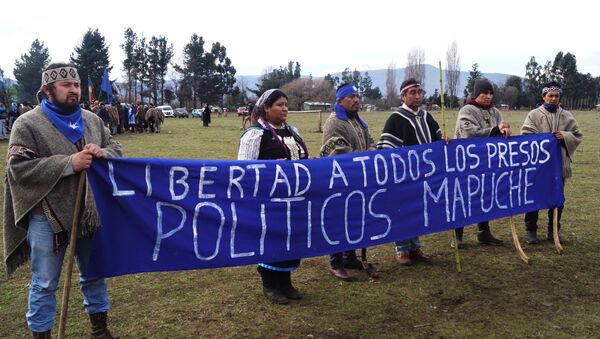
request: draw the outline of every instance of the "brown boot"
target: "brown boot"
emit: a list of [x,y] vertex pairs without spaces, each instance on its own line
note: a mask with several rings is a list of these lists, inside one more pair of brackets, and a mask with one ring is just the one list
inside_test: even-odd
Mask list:
[[425,255],[421,249],[417,249],[417,250],[410,252],[409,256],[412,261],[418,261],[427,263],[431,262],[431,258]]
[[90,319],[92,328],[92,332],[91,333],[90,338],[95,339],[115,339],[110,332],[107,327],[107,312],[98,312],[100,313],[89,314]]
[[409,253],[403,252],[397,252],[395,256],[396,261],[401,265],[406,266],[411,266],[412,264],[412,262]]
[[36,332],[32,331],[32,337],[35,339],[51,339],[51,330],[47,330],[49,331],[41,332]]

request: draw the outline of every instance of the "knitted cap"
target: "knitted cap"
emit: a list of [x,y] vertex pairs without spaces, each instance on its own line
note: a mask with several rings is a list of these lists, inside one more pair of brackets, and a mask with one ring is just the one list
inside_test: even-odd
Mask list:
[[473,92],[471,96],[472,98],[476,98],[482,93],[486,91],[491,91],[493,94],[493,87],[492,83],[486,78],[476,79],[474,86]]

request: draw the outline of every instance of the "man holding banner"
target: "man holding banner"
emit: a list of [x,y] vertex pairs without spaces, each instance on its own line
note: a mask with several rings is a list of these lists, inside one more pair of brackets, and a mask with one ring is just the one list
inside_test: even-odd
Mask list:
[[[564,186],[564,179],[571,177],[572,173],[571,168],[571,163],[575,152],[583,137],[577,122],[571,113],[563,109],[560,105],[560,99],[562,91],[560,84],[556,82],[550,82],[544,85],[541,95],[544,102],[541,106],[531,111],[527,116],[521,129],[521,134],[530,134],[551,132],[560,141],[562,156],[562,166],[563,188]],[[525,214],[525,223],[527,234],[527,242],[531,244],[538,244],[537,231],[538,211],[533,211]],[[554,242],[553,229],[553,222],[554,216],[551,208],[548,211],[548,227],[547,238],[549,242]],[[557,208],[557,224],[559,231],[561,226],[560,221],[564,205]]]
[[[400,90],[400,95],[403,103],[402,107],[391,115],[385,123],[384,128],[377,146],[378,149],[391,148],[396,148],[407,146],[430,143],[442,139],[442,134],[438,124],[430,114],[420,108],[423,99],[424,93],[420,83],[413,78],[405,80],[401,85]],[[419,237],[412,238],[395,242],[396,248],[396,261],[400,264],[406,266],[411,266],[413,261],[429,262],[432,260],[422,252]]]
[[[35,338],[50,338],[56,306],[55,294],[57,289],[74,215],[81,215],[78,240],[76,246],[77,263],[80,271],[80,287],[83,294],[84,309],[89,315],[92,326],[92,338],[112,338],[106,324],[109,301],[104,277],[87,275],[91,246],[91,235],[101,226],[90,188],[85,189],[85,200],[76,198],[77,182],[96,158],[120,157],[122,152],[119,144],[112,140],[101,119],[93,113],[80,109],[79,102],[81,93],[79,76],[76,68],[69,64],[57,63],[49,66],[42,74],[41,101],[39,106],[22,116],[15,122],[8,149],[7,178],[5,189],[4,240],[5,260],[8,274],[13,272],[30,257],[32,274],[29,290],[29,308],[26,315],[27,323]],[[82,201],[80,213],[74,213],[75,201]]]
[[[492,83],[488,79],[482,78],[475,81],[473,92],[459,112],[457,118],[455,133],[456,138],[490,137],[501,136],[508,137],[511,133],[509,123],[503,119],[501,112],[494,106],[492,100],[494,95]],[[503,244],[502,240],[496,238],[492,235],[488,221],[478,223],[478,230],[477,239],[480,244],[493,245],[499,246]],[[460,249],[463,245],[463,226],[456,229],[457,245]]]
[[[336,102],[334,106],[334,112],[329,116],[324,125],[323,132],[323,142],[320,151],[320,156],[322,157],[354,152],[359,152],[376,149],[374,141],[369,133],[367,124],[359,117],[358,112],[360,108],[360,97],[355,83],[347,83],[338,87],[336,94]],[[345,281],[351,281],[355,279],[348,274],[345,268],[362,268],[361,262],[357,259],[355,251],[353,250],[330,255],[330,272],[336,277]]]

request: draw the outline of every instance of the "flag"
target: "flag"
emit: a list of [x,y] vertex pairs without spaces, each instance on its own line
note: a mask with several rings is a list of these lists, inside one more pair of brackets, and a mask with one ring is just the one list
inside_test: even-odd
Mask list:
[[93,88],[93,84],[89,76],[88,77],[88,93],[89,101],[90,105],[92,105],[94,101]]
[[107,69],[105,68],[101,85],[101,91],[105,92],[107,95],[109,104],[112,103],[113,95],[111,82],[110,82]]

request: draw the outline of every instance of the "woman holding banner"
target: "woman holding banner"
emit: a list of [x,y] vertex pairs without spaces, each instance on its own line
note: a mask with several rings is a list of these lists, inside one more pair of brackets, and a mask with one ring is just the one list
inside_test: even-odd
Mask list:
[[[257,101],[253,113],[256,118],[256,123],[246,130],[241,136],[238,156],[238,160],[295,160],[308,158],[307,148],[296,128],[286,123],[288,111],[288,96],[279,89],[270,89],[263,93]],[[275,304],[287,304],[290,299],[302,299],[302,294],[291,285],[291,272],[300,266],[300,258],[276,263],[260,263],[257,268],[262,279],[264,296]]]

